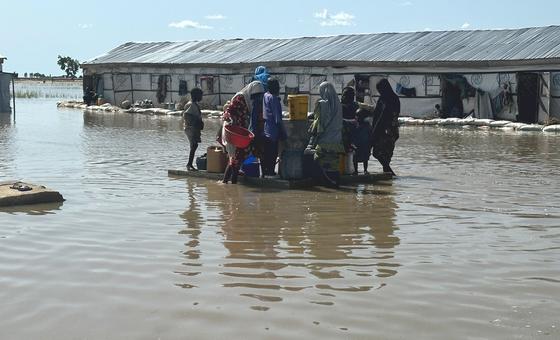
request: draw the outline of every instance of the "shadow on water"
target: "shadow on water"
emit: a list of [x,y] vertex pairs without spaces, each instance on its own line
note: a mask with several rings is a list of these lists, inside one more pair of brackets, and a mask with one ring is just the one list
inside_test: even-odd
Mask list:
[[[394,200],[394,186],[389,182],[371,186],[346,187],[339,191],[327,189],[300,191],[285,191],[263,190],[239,186],[187,180],[187,209],[180,215],[186,227],[178,233],[187,236],[185,255],[187,262],[183,264],[189,268],[184,275],[192,278],[203,273],[201,257],[210,250],[200,238],[202,232],[201,227],[207,228],[214,221],[226,254],[219,261],[224,269],[218,278],[224,288],[233,288],[239,291],[241,296],[255,297],[262,289],[278,292],[311,291],[320,295],[334,297],[334,292],[366,292],[385,286],[390,278],[397,274],[400,264],[395,258],[395,249],[400,243],[395,222],[397,206]],[[194,279],[179,286],[191,288],[199,286]],[[282,300],[281,296],[267,297]]]
[[16,206],[0,207],[0,213],[17,214],[22,214],[37,216],[55,214],[60,211],[62,206],[63,206],[63,202],[56,202],[52,203],[48,203],[29,205]]
[[12,124],[12,118],[11,113],[7,112],[9,113],[0,112],[0,127],[9,126]]

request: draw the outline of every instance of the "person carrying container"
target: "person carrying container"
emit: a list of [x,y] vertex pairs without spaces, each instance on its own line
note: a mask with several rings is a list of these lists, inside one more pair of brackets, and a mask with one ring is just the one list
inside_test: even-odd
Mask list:
[[249,128],[252,113],[254,108],[253,106],[255,99],[260,97],[261,104],[264,91],[264,87],[260,81],[253,81],[246,86],[233,97],[225,109],[222,117],[223,123],[221,140],[225,147],[228,154],[228,164],[224,172],[223,183],[227,183],[231,180],[231,184],[236,184],[238,179],[239,169],[248,153],[248,148],[237,148],[233,143],[227,143],[225,134],[226,132],[226,126],[231,125],[240,127],[245,129]]

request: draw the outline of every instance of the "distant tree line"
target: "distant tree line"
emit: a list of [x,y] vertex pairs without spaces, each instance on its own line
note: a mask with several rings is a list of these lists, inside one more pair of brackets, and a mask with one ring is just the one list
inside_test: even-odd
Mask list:
[[44,78],[51,77],[51,75],[46,75],[38,72],[32,73],[33,72],[27,73],[28,72],[24,73],[24,78]]
[[[52,76],[51,74],[47,75],[42,73],[36,72],[32,72],[28,73],[26,71],[23,75],[23,78],[36,78],[40,79],[49,78],[49,79],[56,78],[68,78],[65,76]],[[22,74],[14,73],[14,77],[17,79]],[[80,77],[74,77],[77,78],[82,78],[82,75],[78,76]]]
[[[80,67],[79,61],[68,56],[63,57],[58,55],[57,63],[60,67],[66,73],[65,77],[75,79]],[[42,73],[36,72],[25,72],[23,75],[24,78],[54,78],[51,74],[47,75]],[[15,78],[18,78],[19,75],[16,73],[14,73]],[[81,74],[78,78],[82,78]],[[55,76],[56,79],[60,77]]]

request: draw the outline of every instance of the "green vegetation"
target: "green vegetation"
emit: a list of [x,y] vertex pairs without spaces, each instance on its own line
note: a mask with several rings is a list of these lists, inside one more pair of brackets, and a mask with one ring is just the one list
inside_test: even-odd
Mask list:
[[45,78],[50,77],[46,75],[41,73],[36,72],[34,73],[24,73],[24,77],[27,78],[27,77],[32,78]]
[[15,80],[15,97],[25,99],[44,99],[42,98],[51,99],[57,98],[70,99],[79,99],[83,97],[82,82],[78,80],[71,81],[67,80],[60,80],[39,79],[35,80]]
[[70,78],[76,78],[76,73],[78,72],[80,65],[79,61],[68,56],[64,57],[58,55],[58,59],[57,63],[60,67],[60,68],[66,72],[66,76]]

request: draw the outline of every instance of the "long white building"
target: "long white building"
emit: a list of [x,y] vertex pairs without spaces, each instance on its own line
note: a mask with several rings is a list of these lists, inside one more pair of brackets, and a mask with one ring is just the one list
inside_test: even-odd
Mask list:
[[435,104],[440,104],[443,116],[460,116],[472,113],[476,117],[528,122],[543,122],[560,118],[560,25],[520,29],[364,34],[284,39],[240,39],[175,42],[126,43],[100,56],[83,63],[84,85],[93,88],[111,103],[118,104],[125,100],[135,101],[149,99],[156,103],[176,102],[194,86],[204,90],[204,102],[210,105],[221,105],[251,80],[255,67],[263,64],[281,83],[283,96],[292,93],[305,93],[311,96],[310,106],[318,96],[318,85],[325,80],[332,81],[340,92],[345,85],[355,85],[360,101],[375,102],[377,94],[374,86],[379,78],[386,77],[401,96],[402,114],[417,117],[433,116]]

